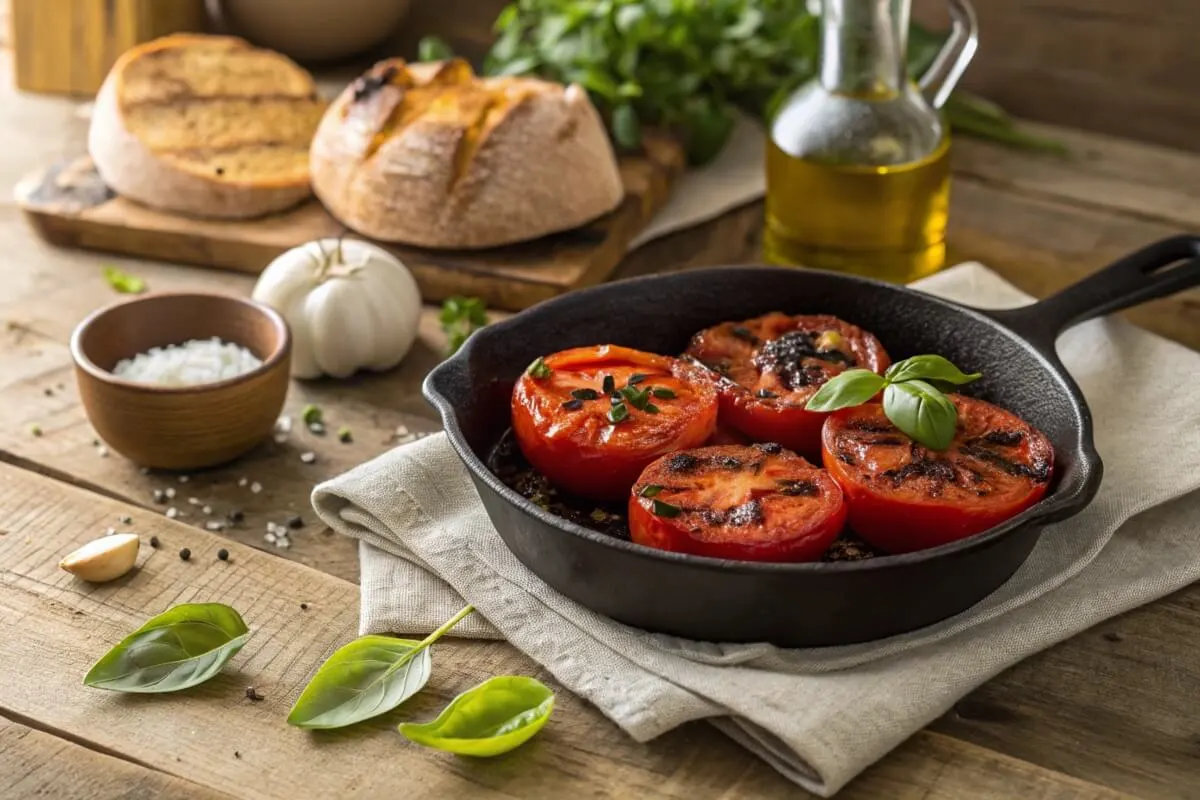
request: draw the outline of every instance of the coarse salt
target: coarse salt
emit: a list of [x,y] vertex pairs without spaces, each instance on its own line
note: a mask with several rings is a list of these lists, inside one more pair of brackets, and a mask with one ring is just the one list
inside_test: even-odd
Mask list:
[[152,348],[148,351],[118,362],[112,373],[122,379],[165,386],[186,386],[212,383],[233,378],[259,368],[263,362],[250,351],[236,344],[225,342],[216,337],[206,340],[190,340],[182,344]]

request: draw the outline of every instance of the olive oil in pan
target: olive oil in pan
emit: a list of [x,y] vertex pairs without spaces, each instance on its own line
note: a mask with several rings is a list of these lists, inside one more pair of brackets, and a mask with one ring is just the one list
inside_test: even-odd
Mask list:
[[767,166],[769,190],[766,205],[765,255],[770,262],[842,271],[902,283],[932,274],[944,266],[950,178],[948,137],[930,155],[908,163],[874,166],[791,156],[773,142],[768,143]]

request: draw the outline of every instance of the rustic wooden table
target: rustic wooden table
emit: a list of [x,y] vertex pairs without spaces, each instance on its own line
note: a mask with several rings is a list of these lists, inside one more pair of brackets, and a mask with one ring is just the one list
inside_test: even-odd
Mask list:
[[[307,502],[312,485],[438,424],[417,389],[444,346],[432,310],[423,319],[419,346],[400,368],[388,374],[337,382],[293,383],[288,414],[311,402],[321,405],[331,426],[352,428],[354,443],[314,437],[297,424],[288,442],[268,444],[229,467],[188,477],[146,473],[98,446],[76,394],[66,342],[75,322],[113,297],[101,277],[100,265],[114,262],[143,276],[154,290],[196,287],[248,294],[253,281],[245,276],[51,249],[35,238],[10,200],[0,204],[0,249],[4,259],[0,317],[0,512],[0,797],[156,797],[463,796],[780,797],[804,794],[706,724],[691,724],[647,745],[637,745],[585,703],[564,693],[552,723],[536,741],[504,758],[476,764],[408,745],[395,734],[391,716],[332,735],[311,735],[283,724],[288,707],[319,662],[357,632],[356,546],[315,524]],[[1200,732],[1194,712],[1200,679],[1200,588],[1192,588],[1104,624],[1022,663],[978,690],[852,783],[843,797],[1200,797]],[[1200,156],[1053,128],[1075,151],[1071,160],[1026,155],[967,140],[956,143],[951,245],[954,260],[980,258],[1027,291],[1043,296],[1130,249],[1200,222]],[[191,599],[234,602],[255,629],[255,642],[224,674],[192,692],[149,698],[86,690],[80,679],[94,659],[153,612]],[[0,69],[0,185],[10,186],[29,169],[82,151],[86,126],[75,102],[17,95]],[[753,204],[702,227],[650,244],[630,256],[623,275],[756,258],[762,207]],[[165,544],[133,578],[113,585],[87,586],[56,569],[60,556],[127,515],[143,538],[155,533]],[[421,718],[485,676],[505,672],[549,676],[506,643],[449,641],[438,645],[439,670],[411,705]],[[1200,349],[1200,300],[1195,293],[1147,305],[1128,315],[1139,325]],[[189,498],[218,510],[241,509],[246,521],[219,535],[198,529],[204,518]],[[286,551],[263,542],[264,525],[297,513],[307,520]],[[171,486],[186,517],[169,521],[150,495]],[[252,683],[266,696],[265,702],[245,702],[242,689]],[[229,564],[213,559],[220,545],[233,553]],[[263,484],[260,494],[238,484],[241,477]],[[300,463],[303,450],[317,451],[316,464]],[[175,556],[183,545],[196,554],[189,563]]]

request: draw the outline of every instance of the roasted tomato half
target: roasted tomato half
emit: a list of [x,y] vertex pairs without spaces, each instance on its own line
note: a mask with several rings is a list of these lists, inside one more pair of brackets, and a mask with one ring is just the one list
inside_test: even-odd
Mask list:
[[842,492],[830,476],[801,457],[773,443],[748,446],[730,445],[707,447],[667,455],[652,463],[640,476],[630,497],[628,520],[632,541],[649,547],[710,557],[754,561],[800,562],[818,560],[840,533],[847,517]]
[[823,429],[823,463],[846,494],[850,528],[872,544],[891,553],[903,553],[937,546],[985,531],[1038,502],[1046,494],[1053,467],[1053,449],[1047,437],[1015,415],[990,403],[960,395],[949,395],[958,411],[958,430],[948,451],[931,451],[898,431],[885,416],[880,405],[870,404],[834,412]]
[[718,406],[715,387],[700,368],[680,360],[612,345],[568,349],[535,361],[516,383],[512,397],[513,431],[521,450],[532,466],[564,491],[584,498],[623,501],[641,471],[653,460],[666,453],[701,445],[715,430]]
[[820,459],[821,427],[827,414],[807,411],[803,408],[812,395],[832,377],[850,368],[864,368],[881,374],[892,362],[876,336],[850,323],[828,315],[789,316],[778,312],[749,320],[723,323],[695,334],[685,354],[716,372],[720,377],[720,424],[738,430],[753,440],[777,442],[811,459]]

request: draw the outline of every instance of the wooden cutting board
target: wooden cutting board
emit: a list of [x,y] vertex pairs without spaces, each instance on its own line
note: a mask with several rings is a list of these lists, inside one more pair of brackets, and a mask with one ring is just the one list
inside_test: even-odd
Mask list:
[[[230,222],[195,219],[153,210],[117,196],[103,183],[87,155],[40,170],[22,180],[14,190],[18,202],[39,234],[53,245],[257,274],[281,252],[311,239],[341,235],[346,230],[315,199],[288,212],[252,220]],[[668,199],[672,185],[686,165],[680,145],[666,137],[647,137],[643,154],[621,158],[620,167],[627,195],[616,210],[587,226],[518,245],[476,251],[448,251],[385,245],[413,271],[426,301],[435,302],[456,294],[481,297],[493,308],[517,311],[568,291],[601,282],[612,274],[633,240]]]

